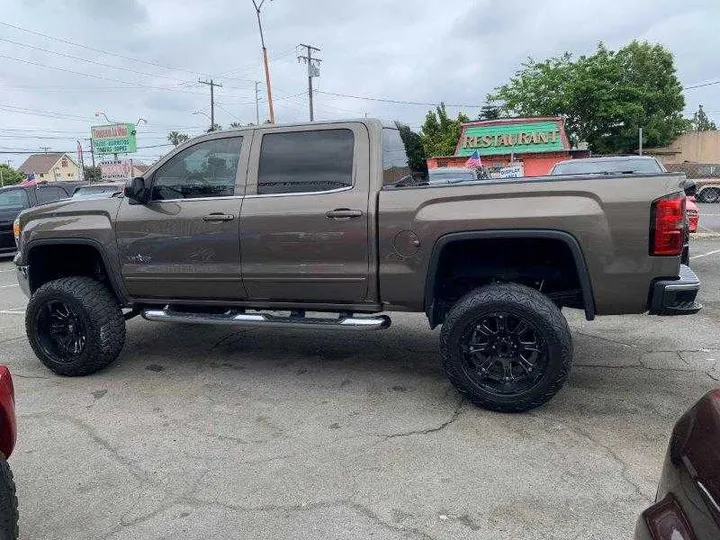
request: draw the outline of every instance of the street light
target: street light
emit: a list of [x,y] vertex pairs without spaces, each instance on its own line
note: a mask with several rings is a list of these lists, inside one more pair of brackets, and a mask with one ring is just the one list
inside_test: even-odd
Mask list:
[[215,130],[215,126],[212,122],[212,120],[211,116],[206,113],[202,111],[196,111],[192,113],[194,114],[192,115],[202,115],[206,116],[211,123],[209,132],[211,132]]
[[96,111],[94,115],[97,119],[98,118],[101,116],[103,116],[108,123],[113,123],[108,117],[105,112],[101,111]]

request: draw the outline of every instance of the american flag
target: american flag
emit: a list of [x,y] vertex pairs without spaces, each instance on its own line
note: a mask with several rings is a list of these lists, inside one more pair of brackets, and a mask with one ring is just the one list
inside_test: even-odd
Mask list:
[[465,163],[464,167],[469,168],[483,167],[482,166],[482,161],[477,151],[475,151]]

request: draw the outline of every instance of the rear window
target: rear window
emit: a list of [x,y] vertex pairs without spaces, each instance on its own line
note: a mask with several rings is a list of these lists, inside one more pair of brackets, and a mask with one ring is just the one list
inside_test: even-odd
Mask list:
[[660,173],[665,172],[658,162],[653,159],[625,159],[601,161],[578,159],[556,165],[551,174],[556,175],[589,174],[621,174],[644,173]]
[[414,185],[427,183],[427,165],[421,142],[418,135],[411,132],[408,127],[404,127],[405,138],[399,129],[383,128],[383,185]]

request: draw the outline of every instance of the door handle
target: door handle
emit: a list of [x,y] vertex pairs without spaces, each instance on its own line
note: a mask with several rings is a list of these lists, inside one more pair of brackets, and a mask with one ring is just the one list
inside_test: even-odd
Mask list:
[[344,208],[341,208],[326,212],[326,217],[330,219],[347,219],[360,217],[364,214],[361,210]]
[[219,213],[213,213],[208,215],[203,216],[203,221],[208,222],[225,222],[234,220],[234,215]]

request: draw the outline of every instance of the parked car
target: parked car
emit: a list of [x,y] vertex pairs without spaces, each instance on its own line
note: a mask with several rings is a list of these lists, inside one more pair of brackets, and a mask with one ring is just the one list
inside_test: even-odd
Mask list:
[[635,540],[716,540],[720,538],[720,388],[708,393],[677,421],[674,427],[667,452],[657,493],[655,504],[643,512],[636,525]]
[[699,221],[700,216],[699,209],[696,203],[696,196],[688,196],[686,203],[686,213],[688,218],[689,230],[690,233],[694,233],[697,232]]
[[11,255],[16,251],[16,247],[13,232],[13,222],[24,209],[69,198],[78,186],[83,184],[76,182],[59,182],[55,183],[39,183],[29,186],[13,186],[0,188],[0,255]]
[[429,169],[429,185],[444,184],[452,184],[479,180],[475,170],[471,168],[455,167],[441,167]]
[[[27,337],[37,357],[56,374],[82,376],[105,368],[118,357],[125,341],[126,319],[139,314],[151,321],[244,326],[371,330],[387,329],[391,319],[379,312],[424,312],[431,328],[441,325],[440,350],[444,371],[456,388],[479,406],[509,412],[528,410],[550,400],[566,382],[572,361],[572,337],[561,307],[580,308],[587,317],[647,312],[662,315],[693,314],[702,308],[696,301],[701,282],[681,260],[686,228],[684,174],[647,174],[641,183],[624,175],[508,179],[436,185],[408,185],[405,180],[415,175],[398,127],[370,119],[279,126],[267,125],[211,133],[184,143],[125,186],[124,197],[60,202],[21,213],[17,228],[19,252],[15,259],[20,287],[30,298],[26,314]],[[325,317],[309,317],[306,312],[327,312]],[[54,318],[62,319],[61,334]]]
[[0,540],[15,540],[18,536],[18,503],[13,475],[7,461],[13,451],[16,441],[16,421],[14,387],[10,372],[6,366],[0,364]]
[[72,198],[77,200],[115,197],[121,194],[124,188],[124,182],[119,183],[116,182],[112,183],[96,183],[83,186],[77,187],[72,195]]

